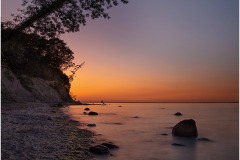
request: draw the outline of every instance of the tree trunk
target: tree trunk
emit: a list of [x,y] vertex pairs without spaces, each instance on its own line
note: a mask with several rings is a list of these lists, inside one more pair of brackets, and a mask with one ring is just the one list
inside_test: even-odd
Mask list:
[[2,42],[8,41],[9,40],[20,33],[24,30],[32,25],[33,23],[42,18],[44,18],[51,14],[52,13],[57,9],[62,7],[64,4],[64,2],[70,1],[72,0],[57,0],[53,2],[48,6],[44,7],[43,5],[42,9],[39,12],[35,13],[35,14],[24,21],[20,24],[15,27],[10,34],[2,39]]

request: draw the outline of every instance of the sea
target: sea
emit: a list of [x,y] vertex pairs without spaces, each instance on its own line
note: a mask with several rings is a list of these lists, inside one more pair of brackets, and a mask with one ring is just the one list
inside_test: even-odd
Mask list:
[[[111,142],[119,146],[121,148],[115,150],[111,150],[111,155],[103,156],[94,155],[96,160],[239,160],[239,103],[110,103],[105,105],[71,105],[65,108],[64,112],[69,115],[71,119],[79,121],[81,123],[80,128],[89,130],[95,133],[96,137],[96,144],[100,144],[103,142]],[[197,138],[187,138],[177,137],[172,135],[172,128],[179,122],[186,119],[191,119],[195,120],[197,126],[198,134]],[[98,116],[90,116],[83,113],[87,106],[92,111],[98,112]],[[181,112],[183,116],[175,116],[175,112]],[[206,138],[210,141],[200,141],[198,138]],[[96,124],[96,127],[87,127],[91,123]],[[182,144],[185,146],[175,146],[174,143]]]

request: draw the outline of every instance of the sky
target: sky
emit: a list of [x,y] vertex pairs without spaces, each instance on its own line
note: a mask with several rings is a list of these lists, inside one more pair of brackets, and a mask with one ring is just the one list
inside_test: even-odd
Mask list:
[[[99,102],[103,100],[106,102],[215,102],[238,101],[239,64],[239,0],[153,0],[149,1],[145,0],[129,0],[128,4],[121,4],[112,8],[108,12],[111,17],[109,20],[103,19],[88,20],[87,25],[80,28],[80,32],[61,35],[60,38],[63,39],[75,54],[75,58],[74,62],[77,64],[86,63],[77,73],[71,87],[71,93],[79,100],[83,102]],[[2,20],[10,19],[10,14],[15,12],[20,6],[19,0],[2,0],[1,9],[2,7]]]

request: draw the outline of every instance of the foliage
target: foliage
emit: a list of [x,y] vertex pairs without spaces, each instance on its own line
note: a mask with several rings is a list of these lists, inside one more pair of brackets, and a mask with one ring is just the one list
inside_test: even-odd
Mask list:
[[[38,35],[34,34],[28,34],[22,33],[20,34],[10,41],[3,43],[2,46],[3,50],[2,51],[2,60],[7,62],[11,67],[18,68],[21,66],[23,66],[30,61],[38,61],[42,63],[44,62],[45,64],[51,66],[49,67],[56,68],[61,70],[65,70],[70,67],[74,67],[76,65],[72,62],[74,58],[73,55],[74,53],[69,48],[64,41],[57,38],[47,39],[43,38]],[[3,30],[2,34],[3,36],[9,32],[9,30]]]
[[83,68],[82,67],[85,63],[84,61],[83,63],[79,65],[75,65],[73,68],[73,70],[71,70],[71,74],[67,77],[69,77],[69,81],[72,82],[74,77],[76,73],[79,68]]
[[[24,31],[28,33],[34,33],[47,38],[51,38],[56,37],[60,34],[67,32],[75,32],[79,31],[80,25],[86,25],[86,18],[90,17],[94,19],[101,17],[106,18],[111,18],[105,10],[117,5],[119,0],[23,0],[22,6],[26,8],[18,11],[21,13],[17,15],[13,15],[15,24],[11,27],[14,29],[11,35]],[[128,0],[120,0],[123,4],[128,3]]]

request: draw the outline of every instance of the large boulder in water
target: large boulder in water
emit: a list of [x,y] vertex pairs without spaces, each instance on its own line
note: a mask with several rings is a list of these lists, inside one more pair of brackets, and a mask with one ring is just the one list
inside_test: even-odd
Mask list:
[[198,135],[198,133],[195,121],[192,119],[188,119],[190,120],[185,120],[181,121],[173,127],[172,132],[173,135],[183,137],[197,137]]

